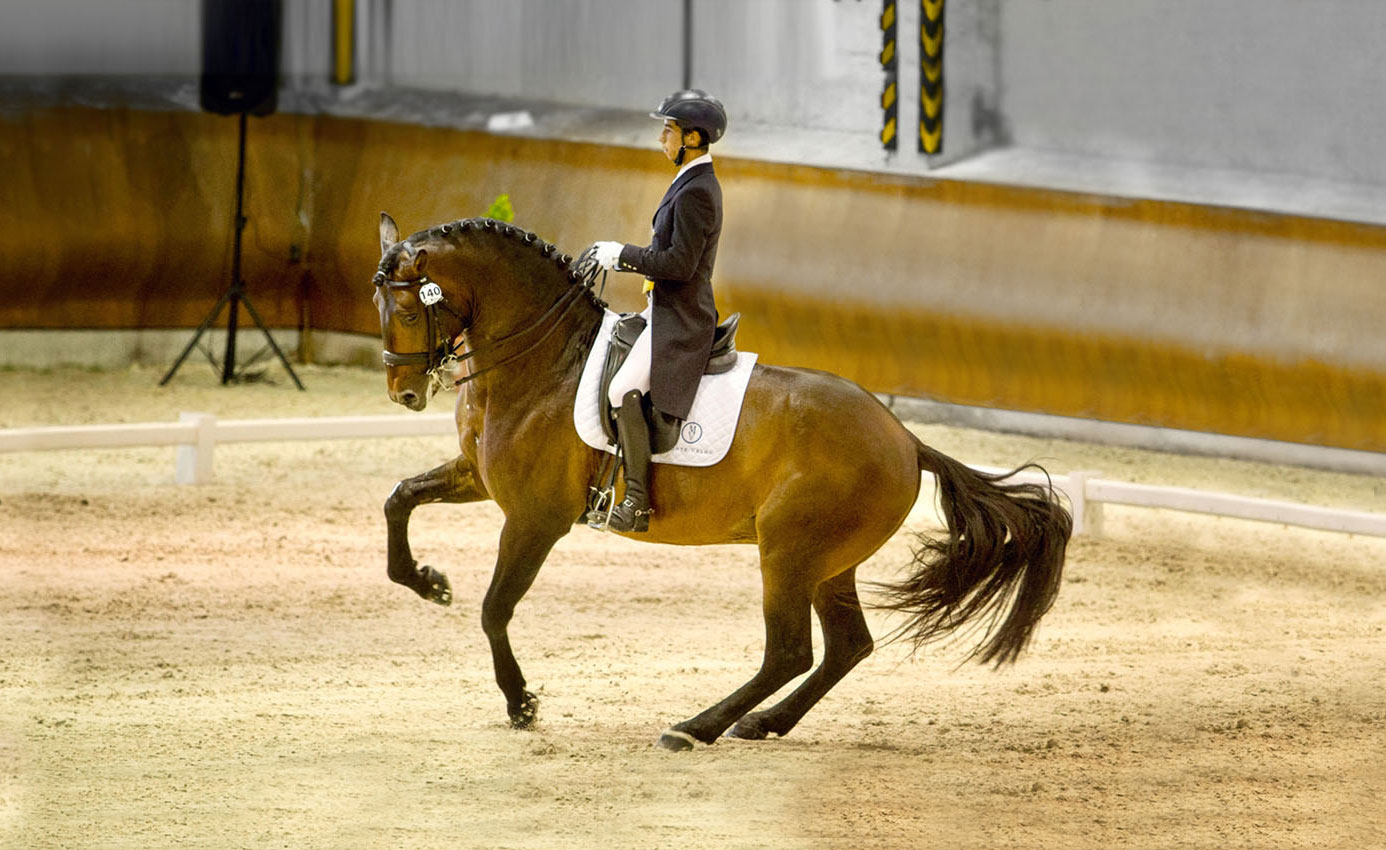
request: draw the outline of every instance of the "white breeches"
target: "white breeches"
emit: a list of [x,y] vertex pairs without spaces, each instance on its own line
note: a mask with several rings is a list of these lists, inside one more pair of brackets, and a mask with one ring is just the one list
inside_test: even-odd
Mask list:
[[640,314],[646,318],[646,326],[635,341],[627,358],[614,376],[610,385],[608,398],[613,409],[621,407],[624,395],[633,390],[639,390],[643,393],[649,392],[651,385],[651,340],[652,308],[649,306]]

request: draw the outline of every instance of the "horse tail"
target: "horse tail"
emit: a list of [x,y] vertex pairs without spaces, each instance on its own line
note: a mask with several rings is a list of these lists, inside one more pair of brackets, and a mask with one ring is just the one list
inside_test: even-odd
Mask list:
[[1024,469],[1045,470],[1032,462],[1004,474],[983,474],[916,441],[919,467],[936,476],[941,509],[948,536],[938,540],[919,532],[909,575],[901,581],[879,585],[887,599],[877,607],[907,613],[908,619],[891,638],[909,637],[916,650],[968,623],[983,629],[982,639],[965,659],[999,665],[1014,662],[1028,643],[1039,620],[1052,605],[1059,590],[1066,547],[1072,531],[1072,515],[1060,504],[1050,483],[1001,483]]

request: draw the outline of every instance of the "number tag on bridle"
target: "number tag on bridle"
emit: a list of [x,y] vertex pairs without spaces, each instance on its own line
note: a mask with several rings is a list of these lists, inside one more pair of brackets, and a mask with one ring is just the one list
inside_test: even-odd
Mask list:
[[444,296],[443,292],[439,286],[435,283],[430,282],[420,287],[418,294],[421,302],[426,306],[431,306],[443,300]]

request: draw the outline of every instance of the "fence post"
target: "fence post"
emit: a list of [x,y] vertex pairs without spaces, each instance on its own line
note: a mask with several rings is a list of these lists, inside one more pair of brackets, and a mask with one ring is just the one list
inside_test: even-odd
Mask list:
[[191,424],[196,428],[194,443],[180,444],[177,449],[176,471],[175,480],[180,485],[209,483],[213,478],[213,455],[215,443],[215,431],[216,417],[211,414],[191,412],[181,412],[179,418],[180,423]]
[[1068,473],[1069,486],[1066,491],[1070,499],[1073,518],[1073,536],[1084,535],[1101,536],[1103,532],[1103,508],[1101,502],[1091,501],[1087,498],[1087,483],[1089,479],[1098,477],[1101,473],[1093,470],[1079,470]]

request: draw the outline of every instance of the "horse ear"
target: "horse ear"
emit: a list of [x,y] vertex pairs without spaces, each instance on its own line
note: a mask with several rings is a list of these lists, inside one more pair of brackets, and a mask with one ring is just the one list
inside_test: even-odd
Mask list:
[[390,247],[399,241],[399,232],[398,227],[392,217],[387,213],[382,211],[380,218],[379,232],[380,236],[382,256],[387,252]]
[[416,279],[424,276],[428,260],[428,252],[424,248],[414,249],[407,242],[399,257],[397,268],[398,274],[407,279]]

